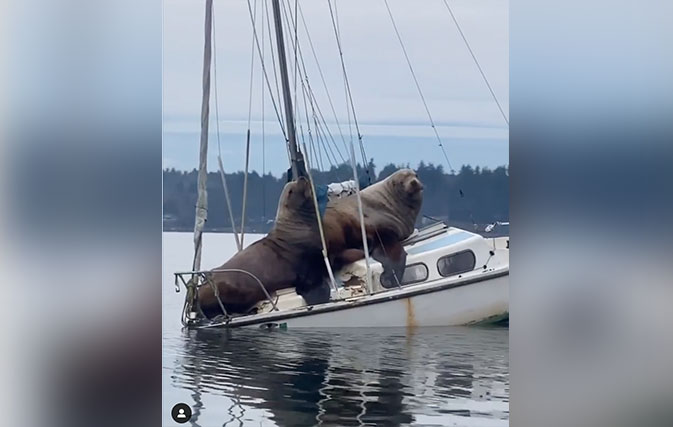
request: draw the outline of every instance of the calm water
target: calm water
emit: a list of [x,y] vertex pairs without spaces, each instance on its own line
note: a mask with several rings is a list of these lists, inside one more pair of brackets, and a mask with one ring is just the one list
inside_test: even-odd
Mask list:
[[[173,291],[172,271],[189,270],[192,248],[191,233],[164,233],[163,425],[176,425],[169,416],[174,403],[183,402],[193,407],[192,426],[230,426],[391,425],[508,426],[509,402],[508,330],[504,328],[421,328],[411,332],[404,329],[278,330],[182,331],[179,318],[184,292],[177,294]],[[210,234],[205,236],[204,269],[219,265],[236,251],[233,236],[221,234]]]

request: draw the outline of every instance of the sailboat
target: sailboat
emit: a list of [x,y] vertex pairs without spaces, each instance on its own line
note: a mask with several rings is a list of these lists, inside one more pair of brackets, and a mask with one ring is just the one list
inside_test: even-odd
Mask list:
[[[208,140],[212,22],[212,0],[206,0],[203,92],[198,190],[194,236],[195,250],[192,271],[174,273],[176,291],[186,287],[185,304],[182,313],[183,326],[195,328],[225,328],[248,327],[266,328],[363,327],[408,327],[468,325],[498,322],[508,318],[509,308],[509,237],[486,238],[479,234],[447,225],[439,221],[417,230],[402,243],[407,254],[406,265],[401,279],[391,283],[390,275],[383,275],[383,266],[370,258],[363,227],[364,258],[333,272],[327,257],[327,248],[323,237],[323,252],[331,293],[329,301],[311,305],[291,287],[269,294],[262,283],[257,280],[266,297],[247,314],[234,316],[227,313],[222,302],[223,314],[211,320],[199,316],[195,301],[200,286],[213,286],[211,274],[220,270],[200,270],[202,234],[207,215],[206,173]],[[290,88],[283,30],[283,17],[279,0],[271,0],[275,28],[277,63],[280,73],[283,99],[284,127],[290,161],[290,176],[294,179],[307,178],[314,186],[304,153],[298,148],[292,99]],[[355,151],[352,139],[350,145],[350,161],[353,172],[354,197],[358,198],[359,215],[363,216]],[[227,190],[221,159],[218,158],[225,194]],[[320,218],[316,199],[316,214]]]

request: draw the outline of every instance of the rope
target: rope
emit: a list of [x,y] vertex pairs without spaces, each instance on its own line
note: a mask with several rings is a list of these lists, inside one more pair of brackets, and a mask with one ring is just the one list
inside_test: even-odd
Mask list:
[[218,166],[225,195],[225,198],[228,210],[232,228],[238,251],[242,251],[242,245],[239,239],[234,219],[231,201],[229,195],[229,193],[222,161],[219,122],[219,107],[217,83],[217,55],[215,22],[213,17],[213,44],[214,48],[213,61],[213,77],[215,93],[216,132],[218,148]]
[[349,131],[351,132],[351,142],[352,140],[352,131],[350,119],[350,115],[352,110],[353,119],[359,143],[360,152],[363,162],[363,169],[364,167],[368,179],[368,183],[371,184],[372,180],[364,147],[355,109],[347,73],[345,64],[340,36],[337,8],[337,3],[335,2],[333,11],[331,0],[328,0],[328,4],[336,41],[339,53],[343,76],[346,96],[347,101],[350,105],[350,110],[347,110],[348,114]]
[[399,32],[390,8],[387,0],[384,0],[384,2],[399,42],[404,54],[407,63],[427,114],[432,128],[437,139],[439,147],[440,147],[451,172],[454,172],[442,142],[429,109],[421,88],[417,78],[403,42]]
[[[276,89],[276,94],[279,100],[282,99],[278,82],[277,69],[275,59],[276,55],[275,54],[272,37],[271,36],[272,32],[268,10],[268,5],[266,1],[264,3],[267,12],[266,17],[266,21],[267,27],[269,34],[269,43],[271,51],[272,66],[274,78]],[[284,110],[280,109],[280,115],[285,123]]]
[[[386,250],[379,233],[377,228],[376,227],[375,231],[380,244],[384,254],[384,257],[389,258]],[[393,276],[397,285],[397,287],[401,289],[402,284],[401,286],[400,280],[403,278],[398,279],[397,275],[394,270],[393,272]]]
[[[262,197],[263,217],[266,222],[266,181],[264,177],[266,172],[265,161],[265,97],[264,76],[262,76],[261,95],[261,111],[262,155]],[[264,57],[265,44],[264,43],[264,30],[265,28],[262,24],[262,32],[261,36],[262,40],[262,48],[260,53],[262,58]],[[263,7],[261,10],[262,18],[264,22],[265,10]]]
[[[320,212],[319,206],[313,180],[311,176],[310,169],[310,165],[307,165],[306,169],[309,176],[309,182],[311,186],[312,196],[313,201],[321,240],[323,257],[330,280],[330,284],[338,297],[338,289],[328,257],[327,247]],[[304,151],[308,151],[305,145],[304,146]]]
[[[253,88],[254,66],[254,62],[255,57],[254,52],[255,47],[254,36],[251,42],[251,49],[250,72],[249,99],[248,118],[247,123],[248,133],[250,130],[251,121],[252,103]],[[255,0],[254,3],[253,15],[254,13],[253,22],[253,27],[256,20],[257,0]]]
[[[298,38],[296,20],[294,26],[294,95],[295,103],[293,104],[295,116],[296,118],[297,114],[298,108],[296,100],[297,100],[297,77],[298,71],[297,52]],[[297,5],[299,1],[295,0],[295,17],[297,13]]]
[[365,258],[366,268],[366,278],[367,290],[370,295],[373,291],[373,287],[371,273],[369,253],[368,244],[366,234],[363,210],[363,206],[361,198],[359,182],[356,165],[354,148],[351,140],[350,148],[351,158],[351,162],[356,189],[356,194],[358,206],[358,210],[361,229],[362,241]]
[[[310,48],[318,70],[331,110],[334,116],[335,122],[339,131],[341,138],[345,148],[348,149],[348,146],[345,140],[341,127],[329,90],[319,61],[304,17],[301,5],[299,5],[299,15],[301,18],[303,27],[307,36],[309,43]],[[345,159],[342,160],[345,162]]]
[[452,10],[447,1],[448,0],[442,0],[450,14],[452,19],[456,26],[471,56],[492,96],[503,118],[509,127],[509,121],[488,80],[485,75],[485,74],[467,40]]
[[223,168],[221,156],[218,155],[218,165],[222,183],[224,190],[226,203],[228,208],[229,214],[231,221],[232,229],[238,250],[238,251],[242,251],[242,245],[239,239],[237,231],[234,220],[228,188],[226,181],[225,173]]
[[241,231],[241,247],[244,247],[245,224],[247,201],[248,179],[250,148],[250,131],[248,128],[247,134],[246,149],[245,166],[244,177],[242,203]]
[[[329,128],[315,96],[311,88],[302,52],[301,47],[298,43],[295,47],[297,49],[302,66],[303,74],[303,79],[301,79],[302,86],[306,85],[311,103],[311,107],[313,112],[317,111],[326,131],[326,134],[331,138],[327,139],[328,143],[331,141],[337,153],[341,159],[342,164],[346,162],[344,155],[341,152]],[[285,16],[286,25],[290,25],[292,23],[296,23],[296,21],[290,12],[289,16],[285,7],[283,9]],[[344,145],[347,149],[347,145],[343,137],[343,134],[338,123],[338,119],[336,119]],[[307,37],[310,41],[310,35],[305,27],[307,33]],[[336,118],[336,113],[334,112],[333,105],[331,106]],[[329,147],[331,152],[333,153],[332,147]],[[334,158],[336,162],[336,156],[333,154]],[[319,68],[319,63],[317,62],[318,66]],[[329,92],[328,94],[328,100],[329,98]]]
[[[264,58],[257,35],[255,21],[253,14],[252,8],[250,4],[250,0],[247,1],[249,13],[252,24],[253,34],[257,48],[258,53],[260,57],[261,66],[266,84],[269,90],[270,97],[283,135],[286,140],[287,138],[286,132],[283,123],[283,119],[280,113],[274,97],[273,93],[266,69]],[[267,17],[268,20],[268,14]]]
[[228,314],[220,297],[219,289],[218,288],[214,283],[214,282],[207,277],[206,274],[201,275],[210,286],[212,290],[225,317],[228,317]]
[[[252,104],[254,71],[254,58],[255,60],[254,50],[255,46],[253,37],[251,44],[250,80],[249,91],[249,102],[246,139],[246,152],[244,177],[242,203],[241,222],[241,235],[240,239],[241,245],[241,249],[244,245],[246,211],[247,201],[248,179],[250,144],[250,136]],[[257,0],[255,0],[253,9],[254,17],[253,21],[256,21]]]
[[[306,90],[302,84],[302,95],[304,107],[306,121],[307,125],[308,137],[311,150],[309,153],[309,159],[314,166],[318,166],[317,164],[317,160],[315,146],[312,135],[309,116],[308,111],[308,104],[306,98]],[[310,159],[311,153],[313,156],[313,160]],[[322,168],[318,169],[322,171]],[[315,162],[312,161],[315,160]]]
[[[229,268],[225,269],[221,269],[217,268],[209,271],[208,273],[228,273],[230,272],[246,274],[254,279],[258,283],[261,288],[267,299],[272,305],[274,311],[279,311],[275,303],[259,278],[255,275],[246,270],[240,269],[231,269]],[[218,298],[219,301],[219,295]]]

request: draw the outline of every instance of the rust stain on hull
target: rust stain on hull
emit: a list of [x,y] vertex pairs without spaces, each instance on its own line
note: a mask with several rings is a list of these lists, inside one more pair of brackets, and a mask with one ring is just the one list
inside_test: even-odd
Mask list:
[[415,317],[414,307],[411,298],[406,298],[408,299],[405,299],[407,315],[406,320],[406,325],[408,329],[413,329],[417,327],[418,326]]

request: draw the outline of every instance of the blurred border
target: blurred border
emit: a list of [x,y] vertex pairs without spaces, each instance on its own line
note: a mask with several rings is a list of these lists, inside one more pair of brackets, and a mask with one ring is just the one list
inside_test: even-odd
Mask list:
[[597,1],[543,2],[512,0],[510,6],[510,110],[511,242],[511,423],[517,426],[673,425],[673,371],[669,368],[673,355],[673,299],[671,249],[672,194],[670,187],[673,132],[673,59],[670,47],[673,4],[669,1]]
[[6,333],[3,371],[7,371],[2,410],[20,425],[88,426],[93,425],[155,425],[160,418],[161,316],[161,202],[162,1],[37,0],[2,3],[2,76],[2,266]]

